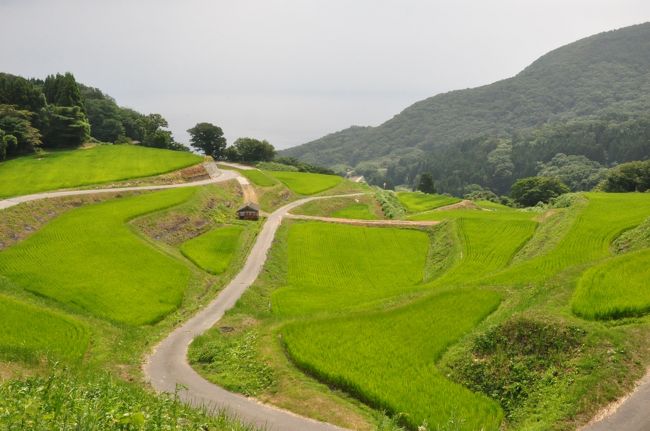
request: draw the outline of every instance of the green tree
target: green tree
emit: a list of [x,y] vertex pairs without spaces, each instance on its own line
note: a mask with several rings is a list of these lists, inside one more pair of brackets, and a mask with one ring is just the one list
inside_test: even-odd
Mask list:
[[633,191],[644,192],[650,190],[650,160],[644,161],[637,161],[621,164],[609,170],[606,177],[601,186],[602,189],[607,192],[635,192]]
[[90,126],[85,115],[79,106],[64,106],[50,105],[47,109],[47,124],[44,131],[44,146],[52,148],[78,147],[88,140],[90,136]]
[[236,160],[244,162],[272,161],[275,156],[275,149],[267,140],[259,140],[251,138],[239,138],[232,144],[235,152],[234,154],[232,149],[226,154],[232,157],[232,156],[236,155]]
[[420,177],[417,188],[420,191],[425,193],[432,194],[436,192],[434,182],[431,174],[427,173],[422,173]]
[[547,203],[552,199],[570,191],[568,187],[557,178],[551,177],[528,177],[516,181],[513,185],[511,191],[511,196],[519,205],[527,207],[535,205],[540,202]]
[[79,87],[74,77],[70,72],[66,72],[64,75],[58,74],[54,75],[50,75],[44,80],[43,91],[48,103],[61,106],[72,107],[76,106],[81,108],[81,110],[85,112]]
[[197,123],[194,127],[187,130],[191,137],[190,142],[191,146],[207,155],[212,156],[215,160],[219,160],[223,159],[225,155],[224,152],[227,144],[226,139],[223,135],[223,130],[219,127],[210,123],[204,122],[200,123]]
[[29,111],[18,109],[14,106],[10,105],[0,105],[0,129],[4,130],[5,138],[12,136],[11,142],[7,142],[5,149],[7,156],[11,156],[33,152],[35,148],[42,144],[40,131],[32,125],[32,120],[33,114]]
[[548,163],[539,163],[538,176],[557,177],[573,191],[584,191],[591,190],[604,179],[607,169],[599,163],[581,155],[568,155],[561,153],[557,153]]

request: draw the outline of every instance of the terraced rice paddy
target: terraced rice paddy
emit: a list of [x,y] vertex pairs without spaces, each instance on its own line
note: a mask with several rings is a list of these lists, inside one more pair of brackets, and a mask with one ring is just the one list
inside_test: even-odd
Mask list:
[[249,169],[243,170],[238,171],[254,184],[258,186],[265,187],[269,187],[277,184],[277,181],[263,172],[259,170],[255,169]]
[[89,340],[89,329],[77,320],[49,310],[0,295],[0,360],[19,360],[27,362],[37,362],[44,357],[52,360],[77,361],[82,357],[88,346]]
[[572,309],[576,314],[589,319],[615,319],[625,317],[640,316],[650,312],[650,249],[640,251],[612,258],[588,270],[580,279],[572,301]]
[[126,223],[132,218],[180,204],[190,198],[196,191],[193,187],[153,193],[110,201],[77,209],[64,214],[27,239],[0,253],[0,272],[15,284],[31,292],[54,299],[70,307],[104,318],[133,325],[139,325],[155,322],[179,306],[190,276],[189,267],[162,253],[136,235]]
[[301,323],[286,326],[282,333],[290,356],[301,368],[333,385],[344,389],[377,408],[404,415],[402,420],[415,429],[426,422],[432,429],[477,430],[497,430],[504,414],[497,403],[448,380],[438,371],[435,364],[447,347],[468,332],[499,305],[499,295],[489,291],[461,290],[456,292],[448,292],[391,312],[328,321]]
[[328,175],[322,174],[282,171],[264,171],[265,174],[274,178],[280,181],[293,192],[302,195],[311,195],[325,191],[334,187],[343,181],[343,178],[335,175]]
[[423,270],[429,245],[427,234],[421,231],[389,228],[370,228],[324,223],[297,223],[290,228],[288,243],[288,263],[287,286],[276,291],[273,295],[273,311],[281,315],[303,315],[321,311],[335,310],[376,300],[416,289],[423,278]]
[[367,204],[359,203],[357,204],[352,204],[346,207],[332,213],[332,217],[339,218],[355,219],[364,220],[374,220],[378,219],[377,215],[373,212]]
[[43,191],[82,186],[156,175],[184,168],[201,162],[202,158],[192,153],[150,148],[132,145],[99,145],[91,148],[67,151],[57,151],[41,155],[26,156],[4,162],[0,166],[0,198],[34,193]]
[[461,200],[455,197],[433,194],[427,194],[420,192],[398,192],[397,196],[400,202],[406,209],[410,213],[415,213],[432,210],[441,207],[460,202]]
[[186,242],[181,245],[181,252],[189,259],[201,268],[213,274],[217,275],[223,273],[230,265],[235,252],[238,249],[240,237],[244,229],[242,226],[226,226],[216,228]]

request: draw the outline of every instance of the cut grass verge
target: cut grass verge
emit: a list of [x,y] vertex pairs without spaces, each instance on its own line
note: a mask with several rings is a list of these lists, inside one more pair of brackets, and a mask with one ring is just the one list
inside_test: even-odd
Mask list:
[[0,198],[29,194],[43,191],[82,186],[149,176],[166,173],[202,162],[202,158],[192,153],[150,148],[132,145],[98,145],[91,148],[62,151],[55,151],[41,155],[26,156],[0,163]]
[[190,276],[187,266],[153,248],[135,234],[126,224],[132,218],[180,204],[188,199],[197,191],[193,188],[171,190],[115,200],[77,209],[64,214],[30,237],[0,253],[0,272],[14,283],[27,290],[56,300],[73,308],[85,310],[97,316],[133,325],[138,325],[156,322],[179,306]]
[[242,226],[226,226],[216,228],[190,240],[183,243],[180,248],[182,253],[196,265],[210,273],[217,275],[222,273],[230,266],[233,256],[239,245],[240,236],[244,229]]

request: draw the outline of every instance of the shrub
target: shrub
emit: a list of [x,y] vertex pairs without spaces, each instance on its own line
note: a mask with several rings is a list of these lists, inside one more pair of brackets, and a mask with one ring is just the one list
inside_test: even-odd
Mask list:
[[512,187],[511,192],[512,198],[520,205],[527,207],[533,206],[540,202],[547,203],[553,198],[563,194],[569,192],[569,188],[557,178],[549,177],[528,177],[516,181]]

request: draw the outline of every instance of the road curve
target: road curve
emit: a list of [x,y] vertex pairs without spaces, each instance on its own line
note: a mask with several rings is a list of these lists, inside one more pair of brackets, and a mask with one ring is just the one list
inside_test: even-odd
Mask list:
[[223,182],[237,178],[240,175],[234,171],[220,170],[216,169],[216,164],[212,162],[205,164],[207,172],[211,175],[209,179],[192,182],[162,185],[123,187],[118,187],[102,189],[93,189],[75,190],[53,191],[26,195],[0,200],[0,210],[4,209],[26,202],[50,198],[73,196],[104,193],[134,191],[145,191],[189,187],[202,186],[216,183]]
[[289,210],[312,200],[338,197],[351,195],[337,195],[305,198],[288,204],[270,214],[256,240],[242,269],[210,304],[175,330],[155,348],[144,364],[144,372],[147,379],[157,391],[172,393],[179,387],[179,397],[188,404],[213,408],[224,408],[244,422],[273,431],[340,431],[344,429],[330,424],[303,417],[287,411],[263,404],[255,400],[228,391],[207,381],[191,368],[186,359],[188,348],[193,339],[216,324],[228,309],[232,308],[243,293],[258,277],[266,260],[267,253],[272,244],[276,231]]
[[647,374],[640,382],[632,394],[628,397],[610,414],[591,422],[579,430],[581,431],[646,431],[650,429],[650,374]]

